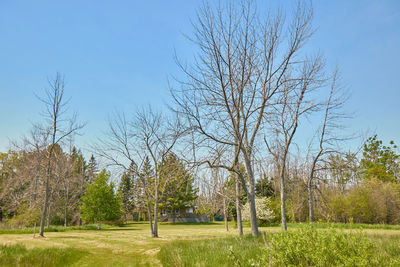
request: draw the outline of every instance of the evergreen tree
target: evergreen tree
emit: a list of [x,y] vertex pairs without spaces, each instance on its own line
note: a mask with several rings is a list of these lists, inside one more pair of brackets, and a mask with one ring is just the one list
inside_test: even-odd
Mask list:
[[270,179],[264,174],[262,178],[261,178],[256,181],[255,188],[256,196],[259,197],[269,197],[274,196],[275,193]]
[[173,154],[169,154],[162,164],[160,165],[161,183],[164,185],[161,189],[160,208],[168,211],[174,213],[174,211],[183,208],[187,208],[193,206],[193,200],[197,198],[197,189],[193,188],[193,183],[194,179],[192,174],[187,170],[182,162]]
[[152,185],[154,181],[154,171],[151,165],[149,158],[145,156],[145,159],[139,173],[138,180],[135,184],[134,189],[134,198],[135,208],[138,213],[147,213],[148,217],[151,217],[151,189],[153,189]]
[[395,153],[396,146],[393,141],[390,141],[390,146],[384,146],[382,141],[377,139],[377,134],[372,137],[368,138],[367,142],[364,145],[363,158],[361,161],[361,167],[363,174],[364,178],[368,179],[373,178],[388,182],[398,182],[399,178],[400,168],[398,160],[399,159],[399,155]]
[[103,170],[96,176],[92,184],[88,185],[87,190],[85,194],[82,198],[81,215],[84,221],[92,223],[96,222],[99,223],[99,230],[100,228],[100,223],[106,221],[114,221],[119,219],[121,215],[121,199],[120,195],[114,193],[114,184],[109,182],[110,173],[105,170]]
[[125,222],[127,222],[127,215],[131,213],[133,211],[134,207],[134,191],[133,193],[135,183],[134,174],[134,167],[132,163],[131,165],[127,171],[122,174],[118,190],[120,192],[122,199],[123,211],[125,219]]
[[90,159],[88,163],[87,170],[88,182],[91,183],[92,183],[94,179],[98,172],[98,168],[96,160],[93,154],[92,154]]

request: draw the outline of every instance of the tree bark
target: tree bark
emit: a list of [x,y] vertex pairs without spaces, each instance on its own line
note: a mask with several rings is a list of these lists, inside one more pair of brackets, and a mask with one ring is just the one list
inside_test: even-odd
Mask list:
[[236,204],[237,220],[237,224],[238,232],[239,236],[242,236],[243,234],[242,220],[241,207],[240,198],[241,194],[240,185],[239,175],[237,174],[236,173],[235,186],[235,192],[236,190],[235,198]]
[[[149,222],[152,235],[153,235],[154,231],[153,226],[152,217],[151,206],[148,194],[146,191],[146,198],[148,213],[148,218]],[[146,219],[146,215],[145,213],[145,218],[143,219]]]
[[314,213],[313,208],[313,198],[312,185],[311,180],[310,180],[307,187],[308,191],[308,196],[309,212],[309,221],[310,223],[313,222]]
[[287,231],[286,211],[286,207],[285,203],[286,199],[285,194],[285,168],[283,165],[281,168],[280,179],[281,185],[280,183],[281,190],[280,194],[281,200],[281,219],[282,227],[283,231]]
[[154,215],[153,213],[154,219],[154,230],[152,236],[152,237],[157,238],[158,236],[158,203],[158,178],[156,181],[156,187],[157,189],[155,191],[154,208]]
[[50,226],[50,216],[51,210],[51,206],[50,204],[48,208],[47,219],[47,228],[51,227]]
[[255,199],[255,194],[254,175],[250,159],[249,157],[245,155],[244,158],[245,163],[247,172],[247,174],[249,177],[249,189],[251,189],[247,192],[248,202],[250,206],[250,215],[251,231],[253,236],[258,236],[259,234],[257,218],[256,212]]

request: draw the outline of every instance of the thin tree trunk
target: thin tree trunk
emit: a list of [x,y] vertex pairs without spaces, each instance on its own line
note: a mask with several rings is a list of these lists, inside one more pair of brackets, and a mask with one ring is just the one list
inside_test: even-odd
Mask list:
[[51,227],[50,226],[50,216],[51,210],[51,206],[50,204],[48,208],[47,219],[47,228]]
[[154,215],[153,213],[154,219],[154,231],[152,237],[158,237],[158,183],[156,180],[156,189],[154,203]]
[[[50,174],[50,170],[51,158],[49,154],[48,164],[47,162],[46,180],[45,197],[45,198],[43,210],[41,219],[40,230],[39,235],[43,237],[44,237],[44,233],[45,221],[48,207],[49,199],[49,193],[50,189],[49,186]],[[51,149],[52,151],[52,148]]]
[[226,198],[224,195],[223,200],[223,207],[224,219],[226,231],[229,231],[228,221],[227,210],[226,202]]
[[69,198],[69,190],[67,186],[66,191],[66,200],[65,204],[64,217],[64,227],[67,227],[68,210]]
[[236,190],[235,198],[236,204],[237,222],[238,232],[239,236],[241,236],[243,235],[242,218],[241,209],[240,198],[241,194],[239,176],[240,175],[236,174],[235,185],[235,192]]
[[43,237],[44,237],[45,218],[49,204],[50,186],[51,166],[51,161],[55,143],[56,127],[56,121],[54,121],[53,128],[52,140],[52,144],[50,148],[47,164],[46,175],[46,182],[45,197],[44,206],[42,214],[40,229],[39,235]]
[[[151,206],[148,194],[146,191],[146,198],[148,213],[148,218],[149,222],[152,235],[153,235],[154,232],[151,211]],[[146,213],[145,215],[145,220],[146,218]]]
[[314,213],[313,208],[313,199],[312,184],[311,180],[310,180],[307,187],[308,191],[308,196],[309,212],[309,221],[310,223],[313,222]]
[[283,165],[281,171],[280,175],[281,189],[280,195],[281,197],[281,217],[282,227],[283,231],[287,231],[286,211],[285,200],[286,202],[285,191],[285,170]]

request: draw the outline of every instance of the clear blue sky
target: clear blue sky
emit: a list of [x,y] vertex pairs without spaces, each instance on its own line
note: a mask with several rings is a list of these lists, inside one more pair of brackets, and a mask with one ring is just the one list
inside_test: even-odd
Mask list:
[[[169,75],[179,75],[179,71],[174,62],[174,49],[181,58],[189,60],[194,53],[193,48],[182,34],[191,34],[192,28],[190,22],[201,2],[193,0],[125,1],[72,1],[38,0],[34,1],[0,0],[0,151],[7,151],[9,138],[18,138],[29,131],[32,122],[40,120],[41,103],[35,98],[34,93],[41,95],[46,84],[46,80],[58,71],[64,74],[67,82],[66,93],[71,99],[71,109],[78,112],[82,120],[89,122],[77,142],[79,147],[105,130],[107,118],[114,110],[123,110],[128,114],[140,105],[151,104],[160,107],[169,101],[167,79]],[[376,131],[381,139],[388,141],[393,139],[400,144],[400,85],[400,1],[395,0],[336,1],[314,1],[315,26],[317,30],[308,49],[320,49],[326,57],[330,66],[339,65],[344,81],[353,93],[347,107],[356,115],[350,124],[350,130],[355,131],[365,130]],[[273,5],[280,5],[285,9],[296,1],[268,1]]]

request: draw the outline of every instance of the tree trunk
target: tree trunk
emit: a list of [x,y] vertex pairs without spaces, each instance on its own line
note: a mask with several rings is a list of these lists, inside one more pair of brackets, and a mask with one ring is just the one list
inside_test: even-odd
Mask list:
[[259,234],[258,227],[256,210],[255,203],[255,189],[254,180],[255,182],[254,176],[253,169],[252,169],[250,157],[245,155],[244,158],[245,163],[248,177],[249,177],[249,186],[251,191],[247,192],[248,202],[250,206],[250,215],[251,231],[253,236],[258,236]]
[[64,217],[64,227],[67,227],[68,210],[69,198],[69,191],[67,186],[66,191],[66,200],[65,204]]
[[[153,228],[152,215],[151,210],[151,206],[149,198],[148,193],[146,193],[146,199],[148,212],[148,216],[147,216],[149,221],[151,232],[153,236],[154,229],[153,231]],[[145,215],[145,220],[146,218],[146,213]]]
[[313,208],[313,196],[312,185],[312,181],[310,180],[307,187],[308,191],[308,196],[309,212],[309,221],[310,223],[313,222],[314,213]]
[[52,140],[53,140],[50,149],[47,164],[46,174],[46,178],[45,197],[44,206],[41,219],[41,222],[39,235],[43,237],[44,237],[44,233],[45,221],[46,216],[49,203],[50,185],[51,165],[51,160],[54,147],[55,139],[56,128],[54,124],[54,126]]
[[224,195],[223,200],[223,206],[224,220],[226,231],[229,231],[228,221],[227,210],[226,202],[226,198]]
[[285,173],[284,166],[281,166],[280,180],[281,184],[281,190],[280,194],[281,198],[281,217],[282,227],[283,231],[287,231],[286,212],[285,199],[286,201],[285,194]]
[[235,189],[236,193],[235,196],[236,206],[237,220],[237,224],[238,232],[239,236],[242,236],[243,234],[242,220],[241,207],[240,199],[241,195],[240,185],[239,176],[240,175],[236,174],[235,185]]
[[44,233],[45,221],[48,207],[49,197],[49,182],[50,176],[49,171],[50,173],[50,167],[48,166],[46,181],[45,198],[43,210],[41,220],[40,226],[40,230],[39,235],[43,237],[44,237]]
[[47,228],[51,227],[50,226],[50,216],[51,210],[51,206],[50,204],[48,208],[47,219]]
[[157,238],[158,236],[158,184],[156,181],[156,189],[154,203],[154,215],[153,213],[154,219],[154,230],[152,236],[152,237]]

